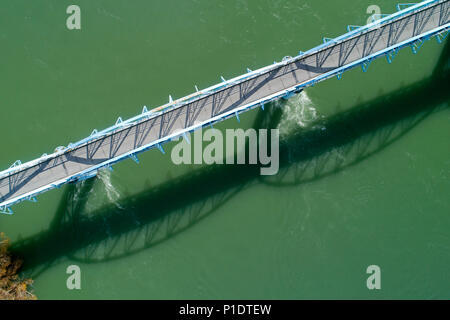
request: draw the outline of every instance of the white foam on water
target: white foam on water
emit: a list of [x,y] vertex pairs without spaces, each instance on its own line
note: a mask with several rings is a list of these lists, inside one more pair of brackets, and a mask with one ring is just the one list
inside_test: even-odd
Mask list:
[[111,171],[106,169],[102,170],[99,170],[97,176],[99,181],[102,182],[103,187],[107,197],[110,202],[116,205],[119,209],[124,209],[120,206],[119,201],[121,195],[117,188],[112,184],[111,179]]
[[80,183],[76,183],[75,186],[75,191],[74,191],[72,200],[75,204],[76,203],[80,200],[81,192],[85,183],[85,181],[81,181]]
[[[313,122],[318,119],[317,111],[312,101],[305,91],[303,91],[288,100],[283,107],[283,114],[280,121],[278,125],[278,129],[280,130],[280,135],[286,135],[293,130],[297,129],[298,127],[305,128],[310,127]],[[283,105],[280,101],[277,105]]]

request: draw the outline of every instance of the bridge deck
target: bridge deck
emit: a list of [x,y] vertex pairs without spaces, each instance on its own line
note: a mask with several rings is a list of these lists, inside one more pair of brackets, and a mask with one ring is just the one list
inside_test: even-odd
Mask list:
[[218,121],[255,106],[262,102],[284,95],[287,91],[295,91],[336,74],[335,72],[342,71],[389,49],[400,47],[411,39],[418,38],[432,31],[448,29],[450,4],[448,0],[431,2],[396,17],[349,34],[350,36],[340,37],[306,53],[214,87],[207,93],[200,93],[187,101],[175,101],[171,106],[146,113],[135,120],[123,123],[108,132],[98,135],[51,155],[0,173],[0,206],[6,207],[28,196],[34,195],[64,183],[78,179],[81,174],[92,172],[103,166],[107,166],[136,152],[140,152],[179,135],[183,132],[193,130],[203,125]]

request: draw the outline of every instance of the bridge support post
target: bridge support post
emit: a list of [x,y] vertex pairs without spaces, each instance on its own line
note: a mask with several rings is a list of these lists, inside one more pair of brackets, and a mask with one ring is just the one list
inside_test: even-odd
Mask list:
[[361,28],[361,26],[352,25],[348,25],[347,28],[348,32],[350,32],[357,29]]
[[398,52],[396,49],[395,49],[390,52],[389,51],[386,55],[386,58],[389,64],[391,64],[393,60],[396,56]]
[[185,140],[189,145],[190,143],[190,141],[185,131],[183,134],[184,141]]
[[0,213],[10,215],[14,214],[13,213],[13,211],[8,207],[0,207]]
[[237,120],[240,124],[240,120],[238,112],[236,110],[235,115]]
[[370,59],[362,63],[362,68],[363,72],[367,72],[368,68],[369,67],[372,60],[373,59]]
[[135,154],[131,154],[130,157],[131,158],[138,164],[140,163],[139,159],[138,158]]
[[37,198],[35,197],[31,197],[31,196],[26,199],[26,200],[31,202],[36,203],[37,202]]
[[403,10],[410,6],[416,5],[418,3],[399,3],[398,5],[397,3],[397,7],[396,5],[398,11],[402,11]]
[[158,142],[157,147],[163,155],[164,153],[165,155],[165,152],[162,146],[161,147],[161,143],[160,145]]
[[260,104],[262,110],[264,111],[264,104],[262,101]]
[[21,160],[17,160],[9,167],[12,168],[18,166],[22,164]]
[[436,36],[436,39],[439,44],[441,44],[446,38],[450,32],[450,30],[448,30],[442,33],[438,33]]
[[[415,42],[411,44],[411,47],[413,54],[417,54],[421,47],[423,46],[424,42],[422,39],[420,39]],[[420,44],[417,44],[418,43]]]
[[337,75],[337,79],[340,80],[342,79],[343,72],[338,72]]

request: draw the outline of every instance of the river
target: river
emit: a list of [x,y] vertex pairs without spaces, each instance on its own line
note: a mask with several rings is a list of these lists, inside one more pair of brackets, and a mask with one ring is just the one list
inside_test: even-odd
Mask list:
[[[450,180],[448,47],[431,39],[416,55],[404,48],[390,65],[385,59],[374,60],[365,74],[358,68],[346,72],[341,80],[329,79],[287,100],[241,115],[240,124],[233,117],[215,128],[280,128],[280,172],[274,176],[261,176],[254,166],[174,165],[170,158],[171,143],[163,156],[157,149],[140,155],[140,165],[130,159],[114,166],[114,170],[101,172],[98,178],[48,192],[38,197],[38,203],[25,202],[15,206],[13,216],[0,216],[0,228],[12,241],[12,249],[26,261],[21,275],[34,278],[33,290],[39,299],[389,299],[450,299]],[[81,30],[66,29],[67,8],[72,2],[56,0],[43,1],[3,0],[0,8],[1,74],[0,78],[1,168],[5,169],[17,159],[27,161],[88,136],[93,130],[111,126],[120,115],[124,119],[138,114],[145,104],[149,109],[166,103],[170,94],[176,99],[194,91],[194,85],[203,88],[245,72],[246,68],[256,69],[318,45],[323,37],[335,37],[346,32],[347,24],[365,25],[375,4],[384,14],[396,11],[393,0],[227,0],[133,0],[74,0],[81,10]],[[68,290],[66,268],[75,264],[81,269],[81,290]],[[381,290],[368,290],[366,268],[375,264],[381,269]]]

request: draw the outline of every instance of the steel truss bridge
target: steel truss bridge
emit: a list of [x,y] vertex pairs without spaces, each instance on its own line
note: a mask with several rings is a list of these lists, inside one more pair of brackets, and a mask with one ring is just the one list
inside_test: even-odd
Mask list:
[[235,116],[239,122],[240,113],[256,108],[264,108],[264,104],[280,98],[287,98],[321,81],[334,77],[340,79],[345,71],[360,66],[366,72],[371,62],[376,58],[385,57],[390,64],[401,48],[409,47],[416,54],[425,42],[433,37],[441,44],[448,35],[450,26],[449,19],[450,0],[427,0],[419,3],[397,4],[397,13],[373,15],[371,23],[365,26],[348,25],[348,33],[333,39],[324,37],[322,44],[305,52],[300,52],[296,57],[284,57],[282,61],[254,71],[247,69],[247,73],[229,80],[223,78],[221,83],[189,95],[174,101],[169,95],[169,103],[149,111],[145,106],[141,114],[125,121],[119,117],[115,125],[101,131],[94,130],[89,137],[65,147],[58,147],[53,153],[25,163],[18,160],[8,169],[0,173],[0,213],[12,214],[11,206],[24,200],[36,202],[36,196],[51,189],[58,188],[67,183],[79,181],[94,177],[100,168],[110,168],[117,162],[130,158],[138,162],[137,154],[155,148],[164,153],[163,145],[182,136],[189,142],[187,133]]

